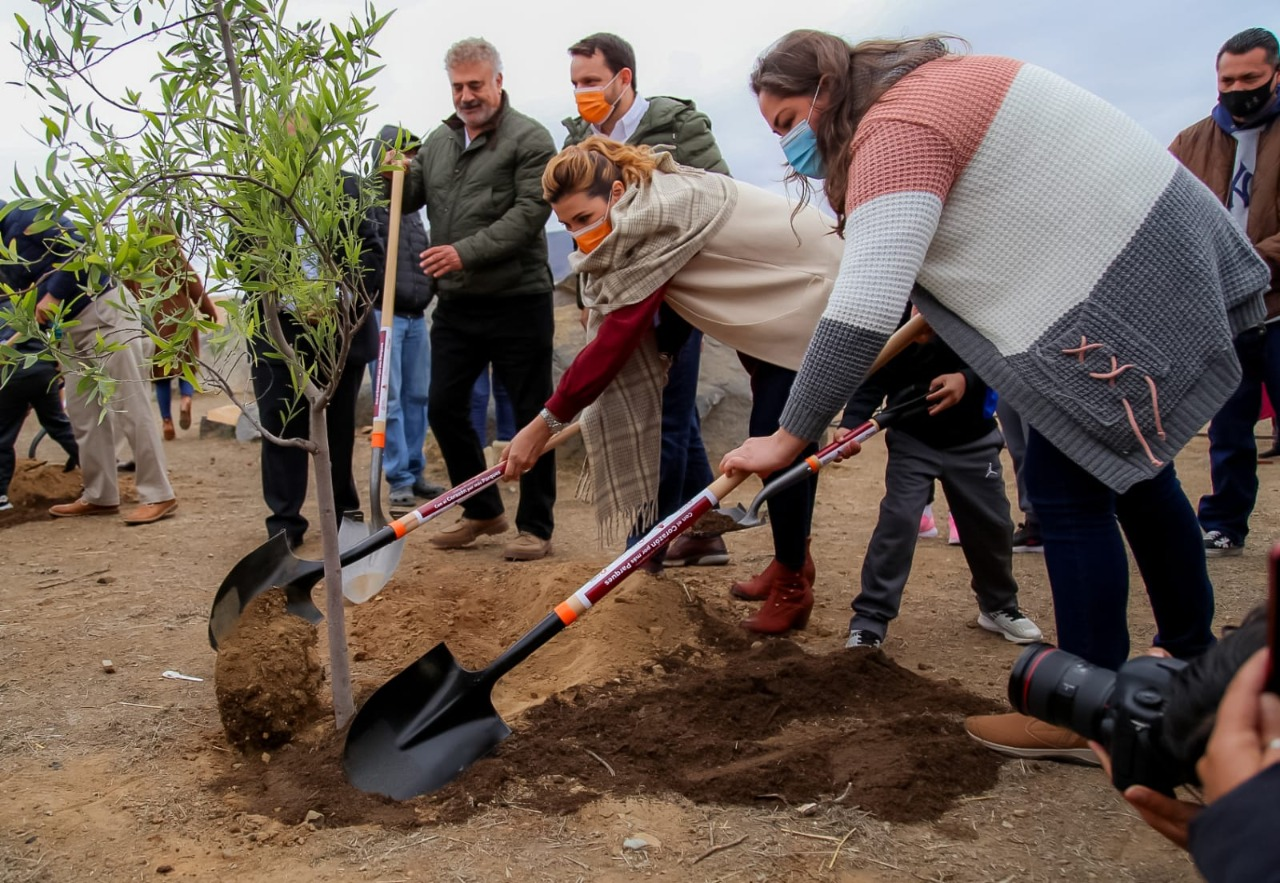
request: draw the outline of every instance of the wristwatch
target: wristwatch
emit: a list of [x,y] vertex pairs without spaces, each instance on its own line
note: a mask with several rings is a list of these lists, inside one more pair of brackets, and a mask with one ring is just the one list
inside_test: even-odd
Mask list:
[[539,413],[540,418],[545,422],[553,434],[559,433],[565,428],[565,424],[555,417],[545,406]]

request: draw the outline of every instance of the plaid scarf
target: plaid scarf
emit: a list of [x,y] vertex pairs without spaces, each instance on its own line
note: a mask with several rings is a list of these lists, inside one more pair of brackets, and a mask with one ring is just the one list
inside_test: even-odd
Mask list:
[[[737,192],[729,178],[678,165],[666,153],[658,157],[658,171],[647,185],[629,188],[611,210],[612,231],[591,254],[575,253],[569,257],[574,269],[585,277],[583,302],[589,309],[588,336],[593,338],[608,312],[644,301],[677,273],[716,234],[735,208]],[[654,334],[649,333],[601,396],[579,416],[587,457],[577,490],[578,498],[594,502],[601,544],[612,543],[627,532],[652,524],[658,517],[657,494],[661,441],[661,398],[667,367],[657,350]]]

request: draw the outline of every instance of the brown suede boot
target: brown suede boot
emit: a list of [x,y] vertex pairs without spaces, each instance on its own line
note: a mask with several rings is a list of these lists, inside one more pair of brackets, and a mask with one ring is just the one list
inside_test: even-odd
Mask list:
[[[773,582],[786,570],[775,558],[764,571],[747,581],[735,582],[730,589],[730,594],[736,598],[748,601],[762,601],[769,597]],[[807,584],[812,588],[816,571],[814,561],[809,550],[811,539],[806,538],[806,557],[800,574]]]
[[811,585],[803,579],[802,573],[787,570],[779,566],[780,573],[775,579],[769,596],[762,607],[752,616],[739,623],[746,630],[760,634],[781,634],[792,629],[801,629],[807,625],[814,602],[814,597]]

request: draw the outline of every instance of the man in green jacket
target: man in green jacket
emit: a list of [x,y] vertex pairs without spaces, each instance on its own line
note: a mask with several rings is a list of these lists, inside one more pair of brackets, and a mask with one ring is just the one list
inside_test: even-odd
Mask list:
[[[541,195],[541,174],[556,150],[549,132],[536,121],[512,109],[504,89],[499,52],[484,39],[467,39],[454,44],[444,57],[456,112],[428,136],[405,176],[403,210],[408,213],[426,205],[432,246],[420,254],[422,271],[436,279],[437,301],[431,333],[431,373],[428,410],[430,423],[454,486],[486,469],[483,450],[469,419],[472,386],[488,363],[510,394],[518,424],[534,420],[552,391],[551,374],[553,343],[552,286],[544,227],[551,212]],[[516,524],[520,534],[503,550],[507,560],[536,560],[550,553],[556,491],[554,455],[549,453],[521,479]],[[437,548],[469,547],[478,536],[504,533],[508,528],[499,491],[494,485],[464,503],[462,519],[430,539]]]
[[[633,47],[625,40],[610,33],[596,33],[569,47],[571,78],[580,115],[563,121],[569,133],[563,146],[569,147],[594,134],[632,145],[645,145],[671,153],[677,163],[727,175],[730,171],[717,146],[708,117],[690,101],[660,96],[645,99],[636,92],[636,65]],[[702,441],[696,398],[702,336],[664,304],[660,312],[659,345],[674,356],[663,395],[662,438],[658,499],[658,517],[667,516],[714,480]],[[664,566],[721,565],[730,561],[721,537],[680,537],[647,563],[645,568],[657,573]],[[649,526],[638,525],[629,542],[638,540]]]

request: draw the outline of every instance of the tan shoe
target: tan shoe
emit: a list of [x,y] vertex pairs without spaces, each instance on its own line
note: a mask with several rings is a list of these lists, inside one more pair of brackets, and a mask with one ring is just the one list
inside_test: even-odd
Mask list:
[[508,522],[503,514],[491,519],[473,519],[463,516],[452,526],[431,537],[428,542],[435,547],[441,549],[456,549],[471,545],[479,536],[501,534],[508,530]]
[[173,421],[169,418],[162,418],[162,431],[164,440],[174,440],[176,437],[176,433]]
[[968,717],[965,722],[966,731],[975,740],[994,751],[1014,757],[1060,760],[1092,765],[1101,765],[1085,739],[1068,730],[1019,713]]
[[176,511],[178,504],[176,498],[171,500],[139,505],[123,517],[124,523],[128,525],[138,525],[152,523],[172,516]]
[[508,543],[504,550],[504,556],[507,560],[518,561],[530,561],[542,559],[550,554],[552,549],[550,540],[545,540],[532,534],[521,531],[516,539]]
[[192,398],[184,396],[180,404],[179,423],[179,427],[185,430],[190,428],[192,421]]
[[92,503],[82,497],[71,503],[54,505],[48,510],[51,515],[57,517],[75,517],[101,515],[110,515],[118,512],[118,505],[104,505]]

